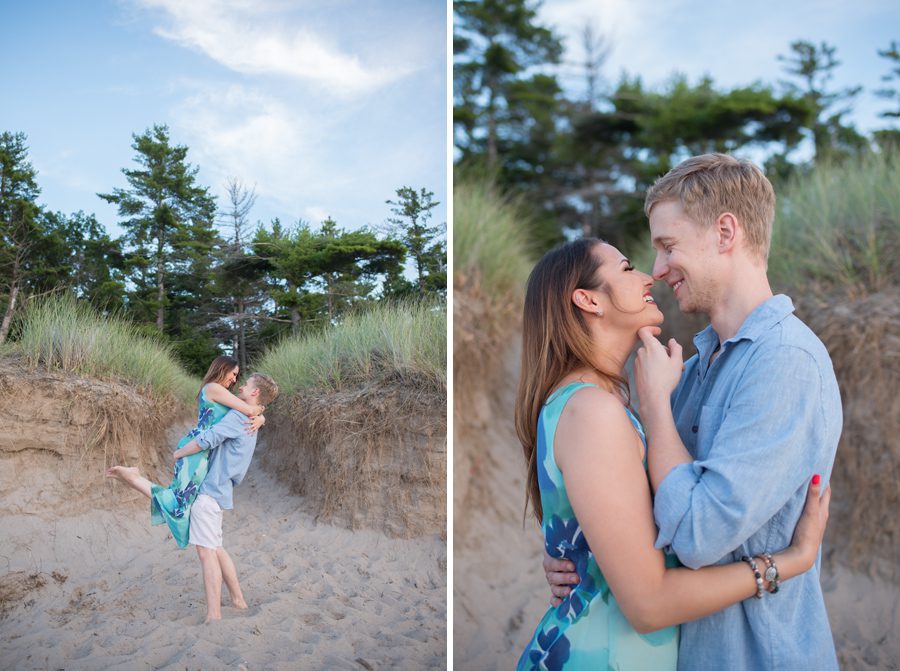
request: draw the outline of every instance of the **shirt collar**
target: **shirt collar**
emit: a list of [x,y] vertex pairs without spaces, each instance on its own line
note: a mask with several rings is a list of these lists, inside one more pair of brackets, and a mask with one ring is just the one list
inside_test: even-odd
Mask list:
[[[744,339],[752,341],[794,312],[794,307],[790,298],[782,293],[769,298],[748,315],[736,334],[722,345]],[[694,343],[700,359],[707,362],[718,346],[719,337],[710,324],[702,331],[695,336]]]

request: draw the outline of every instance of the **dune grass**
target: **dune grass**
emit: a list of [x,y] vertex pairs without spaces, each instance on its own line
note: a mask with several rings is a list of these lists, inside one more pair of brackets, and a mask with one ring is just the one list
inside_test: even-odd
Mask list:
[[15,340],[5,351],[21,354],[30,366],[101,378],[115,379],[130,383],[159,398],[168,396],[189,404],[194,402],[200,381],[188,375],[175,360],[168,345],[138,334],[136,327],[117,316],[102,316],[85,303],[70,297],[52,296],[30,302],[17,319]]
[[527,216],[521,203],[499,193],[489,180],[463,176],[454,187],[454,224],[453,239],[454,261],[454,283],[478,282],[483,293],[492,293],[498,297],[523,294],[525,281],[534,263],[534,255],[525,233],[530,229],[525,224]]
[[900,154],[870,153],[858,161],[819,165],[808,173],[796,176],[779,195],[769,265],[769,273],[775,290],[810,291],[814,293],[838,293],[857,297],[880,291],[900,278]]
[[253,370],[270,374],[276,379],[282,396],[309,389],[340,390],[346,386],[374,381],[401,380],[414,386],[440,391],[446,388],[447,339],[446,334],[446,306],[440,303],[392,302],[386,301],[349,315],[339,324],[327,330],[304,336],[287,338],[261,356],[252,366]]

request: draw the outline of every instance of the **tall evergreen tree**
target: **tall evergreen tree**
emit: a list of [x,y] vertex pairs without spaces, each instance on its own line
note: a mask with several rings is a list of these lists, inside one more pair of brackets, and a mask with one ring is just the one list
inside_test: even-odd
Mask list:
[[836,57],[836,48],[823,41],[819,46],[804,40],[791,42],[789,56],[779,55],[777,59],[784,63],[785,72],[799,80],[800,84],[790,81],[781,82],[788,92],[802,97],[810,107],[813,119],[811,129],[816,159],[857,153],[866,148],[866,140],[852,126],[844,123],[843,118],[852,110],[852,101],[863,88],[859,86],[829,91],[829,84],[834,76],[834,71],[841,63]]
[[138,169],[122,169],[129,184],[129,189],[115,188],[112,193],[98,195],[106,201],[117,205],[122,227],[126,232],[125,241],[130,247],[131,280],[137,287],[132,297],[155,312],[155,326],[161,332],[165,332],[167,308],[171,304],[170,289],[183,292],[203,281],[208,275],[208,258],[215,240],[214,228],[215,201],[206,188],[196,184],[197,169],[186,162],[188,147],[171,144],[168,126],[155,125],[142,134],[133,136],[133,148]]
[[[878,115],[883,118],[893,120],[900,118],[900,89],[896,88],[896,84],[900,83],[900,52],[897,41],[893,40],[888,48],[877,51],[878,55],[887,60],[891,68],[889,73],[881,77],[884,87],[874,92],[877,96],[893,103],[893,109],[887,109]],[[883,149],[894,150],[900,149],[900,128],[894,123],[891,127],[875,131],[874,135],[878,143]]]
[[76,297],[90,301],[98,310],[123,310],[125,289],[124,262],[120,240],[112,240],[93,214],[88,215],[80,211],[67,216],[60,212],[42,212],[39,217],[41,236],[36,242],[36,255],[40,258],[41,272],[35,283],[37,289],[45,291],[63,287],[70,289]]
[[[529,104],[540,101],[544,109],[560,90],[554,79],[545,74],[526,76],[531,68],[558,62],[562,52],[562,42],[547,28],[536,24],[537,13],[540,3],[533,0],[457,0],[453,6],[455,16],[454,49],[454,123],[457,147],[466,155],[484,156],[490,166],[498,166],[511,144],[522,143],[523,137],[511,137],[511,125],[519,124],[521,132],[531,133],[533,126],[523,120],[523,112]],[[539,108],[532,104],[532,111]]]
[[403,243],[412,261],[416,279],[414,288],[419,297],[424,298],[430,290],[442,296],[446,290],[446,243],[441,228],[427,225],[432,213],[431,211],[441,203],[434,200],[434,193],[422,188],[417,191],[410,187],[405,186],[396,190],[397,200],[386,200],[395,216],[388,219],[391,229],[391,233]]
[[889,48],[877,51],[879,56],[888,60],[891,70],[887,75],[883,75],[881,79],[885,84],[884,88],[880,89],[875,92],[878,96],[894,103],[895,108],[882,112],[879,116],[887,118],[900,118],[900,91],[892,85],[895,82],[900,82],[900,49],[898,49],[898,44],[895,39],[891,44]]
[[39,209],[36,200],[40,192],[36,179],[36,172],[27,159],[26,137],[24,133],[2,132],[0,136],[0,270],[6,302],[3,318],[0,322],[0,344],[6,340],[19,302],[20,293],[27,285],[34,247],[40,236],[37,220]]

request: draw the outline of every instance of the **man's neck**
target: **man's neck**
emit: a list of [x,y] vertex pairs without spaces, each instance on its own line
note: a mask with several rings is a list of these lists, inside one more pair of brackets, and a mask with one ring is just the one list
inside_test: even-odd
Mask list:
[[749,315],[757,308],[773,296],[765,271],[762,269],[758,272],[749,274],[731,284],[725,291],[710,315],[710,322],[721,343],[735,336]]
[[247,399],[244,398],[239,396],[239,398],[249,405],[253,408],[259,408],[263,407],[255,398]]

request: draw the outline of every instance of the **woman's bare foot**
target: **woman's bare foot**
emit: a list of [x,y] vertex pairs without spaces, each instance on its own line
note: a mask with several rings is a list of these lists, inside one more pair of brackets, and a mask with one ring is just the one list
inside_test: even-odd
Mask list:
[[239,609],[247,609],[248,607],[247,603],[241,598],[236,599],[232,598],[232,607]]
[[218,621],[222,619],[220,614],[216,616],[208,614],[204,622],[204,624],[209,624],[215,621]]
[[151,496],[151,482],[142,476],[136,467],[113,466],[106,470],[106,477],[116,479],[134,489],[149,497]]
[[130,484],[140,477],[139,470],[135,467],[113,466],[106,470],[106,477],[117,479],[126,484]]

